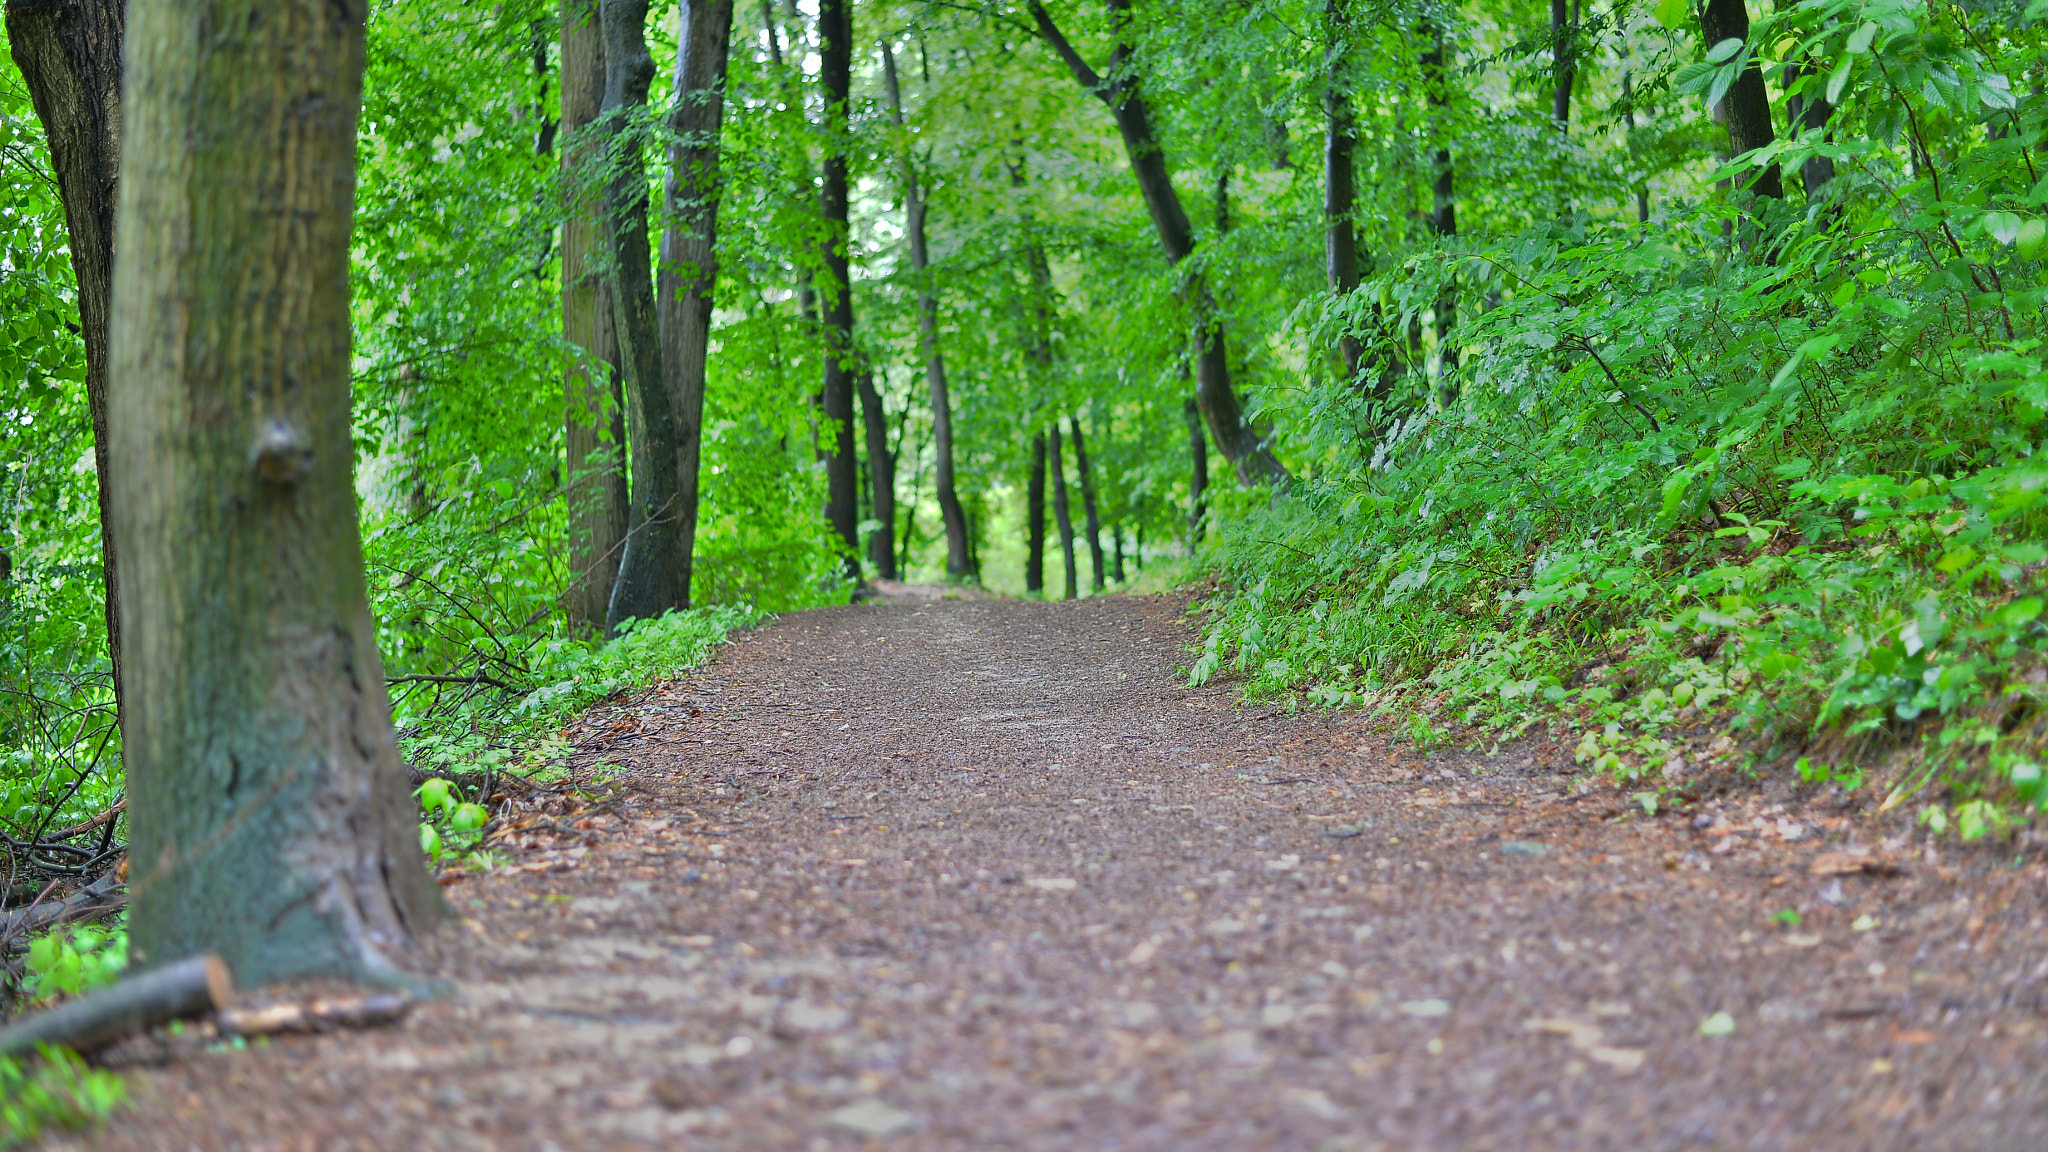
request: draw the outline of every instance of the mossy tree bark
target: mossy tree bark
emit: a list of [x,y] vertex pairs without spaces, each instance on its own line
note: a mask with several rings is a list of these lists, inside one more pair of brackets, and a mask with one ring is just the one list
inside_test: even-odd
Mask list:
[[631,426],[632,461],[630,527],[606,615],[608,634],[626,619],[648,619],[685,604],[679,534],[677,433],[655,310],[648,222],[649,197],[644,156],[646,130],[640,117],[656,70],[644,38],[648,0],[600,0],[600,25],[605,67],[605,86],[600,121],[604,128],[608,177],[604,196],[605,274]]
[[715,247],[720,196],[720,141],[734,0],[682,0],[678,14],[679,56],[668,126],[671,140],[664,197],[665,221],[656,291],[656,307],[676,444],[676,578],[681,605],[689,606],[699,508],[702,419],[717,268]]
[[601,171],[603,156],[586,136],[602,107],[604,80],[603,53],[597,0],[562,0],[560,36],[561,129],[568,140],[561,161],[572,199],[563,226],[561,242],[562,326],[565,341],[584,350],[586,359],[570,366],[564,378],[566,468],[572,484],[569,497],[569,561],[573,582],[566,601],[569,617],[578,624],[603,627],[628,526],[628,492],[625,469],[626,444],[622,387],[612,323],[612,304],[602,275],[604,238],[600,190],[590,186],[592,172]]
[[23,76],[50,149],[53,171],[66,214],[67,238],[76,280],[81,334],[85,349],[87,406],[93,429],[109,655],[118,710],[124,683],[119,620],[120,579],[111,521],[108,413],[109,322],[122,119],[120,105],[126,4],[121,0],[12,0],[5,7],[5,25],[13,58]]
[[350,415],[349,249],[366,12],[364,0],[134,0],[130,20],[111,336],[113,529],[127,573],[121,627],[130,674],[124,748],[131,808],[132,955],[151,966],[212,949],[248,984],[315,971],[397,980],[404,950],[443,910],[422,857],[367,601],[355,496]]

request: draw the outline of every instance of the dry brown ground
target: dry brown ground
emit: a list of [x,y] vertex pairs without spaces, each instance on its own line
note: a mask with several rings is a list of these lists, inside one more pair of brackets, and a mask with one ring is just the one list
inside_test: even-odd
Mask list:
[[[111,1149],[968,1149],[982,1150],[1983,1149],[2048,1149],[2042,867],[2003,850],[1953,857],[1784,796],[1648,816],[1617,795],[1571,793],[1556,746],[1531,744],[1494,757],[1427,758],[1352,715],[1272,716],[1175,677],[1190,638],[1178,599],[1130,597],[1052,604],[989,601],[890,603],[797,614],[728,648],[723,662],[594,724],[583,754],[620,763],[632,798],[581,845],[542,835],[514,854],[519,866],[447,889],[460,918],[432,963],[458,990],[392,1029],[185,1055],[134,1075],[134,1102],[89,1143]],[[1858,839],[1898,869],[1817,876],[1843,850]],[[1722,1011],[1734,1033],[1703,1037],[1701,1021]],[[1788,905],[1803,912],[1797,929],[1768,919]]]

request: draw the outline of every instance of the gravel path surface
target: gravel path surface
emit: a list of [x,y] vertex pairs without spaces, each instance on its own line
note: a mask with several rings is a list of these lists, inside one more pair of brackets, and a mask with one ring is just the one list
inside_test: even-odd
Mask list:
[[1740,795],[1652,817],[1618,793],[1572,790],[1567,752],[1533,741],[1492,756],[1428,756],[1354,714],[1271,715],[1175,677],[1191,639],[1176,597],[1121,597],[1057,604],[987,601],[882,604],[796,614],[729,647],[722,662],[593,723],[579,755],[620,764],[628,798],[569,838],[533,832],[512,841],[515,867],[445,888],[461,918],[432,961],[458,990],[391,1029],[186,1054],[135,1074],[135,1100],[89,1146],[117,1149],[959,1149],[992,1150],[1979,1149],[2048,1149],[2048,996],[2042,866],[2005,848],[1955,857],[1797,797]]

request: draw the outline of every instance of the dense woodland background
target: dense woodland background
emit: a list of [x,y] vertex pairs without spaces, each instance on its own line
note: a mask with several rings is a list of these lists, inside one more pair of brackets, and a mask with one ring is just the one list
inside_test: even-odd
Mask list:
[[[1796,4],[1221,2],[926,3],[742,0],[733,7],[719,127],[704,131],[702,90],[677,82],[678,5],[623,5],[647,37],[646,101],[590,100],[591,3],[373,2],[354,253],[356,471],[374,611],[415,767],[545,762],[554,720],[762,614],[846,601],[866,578],[972,582],[1008,595],[1078,595],[1215,574],[1192,674],[1300,703],[1413,701],[1418,743],[1456,721],[1505,737],[1538,722],[1572,725],[1583,763],[1654,793],[1679,779],[1674,730],[1704,721],[1734,727],[1759,770],[1798,755],[1809,778],[1851,784],[1889,755],[1891,797],[1976,836],[2048,801],[2041,772],[2040,423],[2048,407],[2043,6],[1811,0]],[[0,826],[17,842],[106,810],[122,795],[75,279],[46,143],[20,75],[0,65]],[[703,236],[711,196],[718,212],[688,614],[620,630],[609,579],[654,469],[638,458],[629,366],[578,310],[623,274],[600,237],[645,197],[650,275],[704,272],[661,246]],[[959,521],[949,556],[930,374],[942,356]],[[845,221],[832,212],[834,165],[845,170]]]

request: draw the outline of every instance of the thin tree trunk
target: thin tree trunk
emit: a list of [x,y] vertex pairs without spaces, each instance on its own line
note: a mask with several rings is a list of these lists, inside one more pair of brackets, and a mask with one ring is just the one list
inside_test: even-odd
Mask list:
[[821,187],[821,208],[827,235],[824,251],[823,316],[825,355],[820,394],[821,420],[821,452],[825,457],[828,489],[827,520],[844,545],[847,578],[857,582],[860,576],[856,507],[858,481],[853,432],[854,321],[849,266],[849,161],[852,0],[819,0],[819,50],[825,106],[825,151]]
[[872,369],[864,364],[856,379],[865,434],[872,494],[869,518],[879,525],[869,539],[869,555],[882,579],[896,580],[898,575],[895,559],[895,460],[889,449],[885,408],[874,383]]
[[[970,574],[965,520],[955,488],[954,439],[947,375],[938,343],[938,306],[929,273],[929,254],[926,235],[927,207],[918,180],[912,155],[907,148],[899,155],[906,223],[913,272],[918,284],[919,329],[934,424],[935,486],[947,543],[947,573],[949,580],[962,580]],[[892,50],[885,42],[882,49],[887,93],[894,124],[901,133],[905,126],[898,76]]]
[[1578,20],[1577,1],[1573,0],[1568,8],[1567,0],[1551,0],[1550,13],[1553,54],[1553,87],[1552,120],[1560,132],[1568,132],[1570,108],[1575,69],[1575,41]]
[[1050,463],[1050,478],[1055,516],[1062,546],[1065,580],[1063,599],[1075,599],[1078,595],[1078,577],[1075,549],[1075,535],[1071,517],[1069,495],[1064,473],[1061,429],[1056,417],[1052,422],[1047,435],[1047,447]]
[[[1426,98],[1431,110],[1431,131],[1438,138],[1434,156],[1433,208],[1428,222],[1438,238],[1449,239],[1457,235],[1454,171],[1448,144],[1449,83],[1445,71],[1446,46],[1442,31],[1426,25],[1425,31],[1431,38],[1430,48],[1420,58],[1427,85]],[[1444,370],[1455,368],[1458,358],[1450,338],[1456,326],[1458,298],[1456,281],[1454,276],[1442,290],[1435,307],[1439,357]]]
[[1027,499],[1027,553],[1025,579],[1027,593],[1044,594],[1044,557],[1046,540],[1045,521],[1045,505],[1047,470],[1046,436],[1041,432],[1034,433],[1032,440],[1032,459]]
[[110,360],[114,531],[128,576],[122,623],[131,676],[124,729],[130,829],[131,959],[147,966],[217,951],[245,986],[314,971],[401,982],[398,960],[444,910],[423,860],[367,599],[352,466],[348,270],[366,5],[322,0],[134,0],[130,25]]
[[1085,515],[1086,541],[1090,550],[1092,589],[1098,592],[1105,590],[1105,559],[1100,537],[1100,521],[1097,502],[1082,430],[1078,420],[1070,415],[1068,421]]
[[606,617],[608,635],[627,618],[646,619],[684,605],[676,483],[679,471],[674,406],[669,396],[653,290],[650,256],[644,130],[631,121],[645,105],[655,68],[644,39],[648,0],[599,0],[606,78],[602,115],[610,162],[603,217],[610,266],[607,277],[621,366],[632,419],[632,524]]
[[1202,420],[1196,401],[1191,398],[1184,403],[1184,414],[1189,431],[1192,468],[1191,472],[1189,521],[1191,540],[1198,543],[1203,539],[1206,520],[1206,489],[1208,485],[1208,468],[1207,447]]
[[571,585],[565,601],[572,624],[603,627],[628,523],[629,498],[624,463],[623,409],[611,400],[623,387],[612,323],[612,303],[602,275],[603,211],[587,188],[590,170],[603,162],[602,150],[580,137],[598,117],[603,102],[604,66],[597,0],[562,0],[560,55],[562,127],[570,142],[560,157],[572,199],[563,224],[561,244],[561,304],[564,341],[584,350],[585,357],[569,365],[564,377],[566,472],[570,481],[568,518]]
[[[1634,112],[1634,99],[1631,70],[1624,68],[1622,75],[1622,88],[1625,107],[1625,127],[1631,138],[1636,128]],[[1647,224],[1649,217],[1649,204],[1646,182],[1638,185],[1634,193],[1638,222]],[[1623,59],[1627,59],[1627,48],[1623,46]],[[1634,153],[1633,140],[1631,142],[1629,152]]]
[[656,302],[662,366],[669,376],[665,388],[672,407],[676,475],[675,585],[678,604],[689,606],[699,514],[702,425],[717,266],[716,243],[720,196],[720,140],[734,0],[682,0],[678,7],[678,55],[672,105],[667,120],[671,140],[664,199],[664,225]]
[[1126,583],[1125,551],[1123,524],[1119,522],[1112,528],[1114,545],[1114,578],[1117,584],[1121,586]]
[[[1753,59],[1724,97],[1723,101],[1732,154],[1738,156],[1773,143],[1775,138],[1772,123],[1769,98],[1760,64]],[[1749,23],[1744,0],[1707,0],[1702,16],[1703,40],[1710,47],[1728,39],[1749,40]],[[1780,167],[1775,163],[1762,170],[1747,185],[1757,195],[1782,199],[1783,191]]]
[[[1787,100],[1788,135],[1795,138],[1810,129],[1826,129],[1834,107],[1820,94],[1791,95]],[[1806,196],[1810,199],[1816,197],[1821,188],[1834,177],[1834,161],[1828,157],[1815,155],[1801,165],[1801,176]],[[1787,87],[1802,75],[1816,80],[1819,73],[1810,62],[1796,66],[1787,65],[1784,75]],[[1992,138],[1997,139],[1994,126],[1987,122],[1987,130],[1993,133]],[[1809,87],[1809,93],[1815,93],[1814,87]]]
[[123,695],[123,652],[121,640],[119,567],[112,524],[108,416],[109,317],[122,131],[121,90],[126,4],[121,0],[12,0],[5,8],[5,25],[13,58],[22,74],[50,148],[53,170],[65,213],[86,361],[86,397],[93,434],[108,649],[118,715]]
[[[1129,46],[1120,41],[1112,53],[1108,78],[1097,75],[1075,50],[1038,0],[1028,5],[1041,36],[1063,60],[1084,89],[1101,99],[1115,117],[1133,172],[1169,261],[1178,265],[1192,253],[1196,239],[1173,183],[1162,146],[1153,129],[1150,108],[1139,92]],[[1219,448],[1235,468],[1241,483],[1286,482],[1290,476],[1258,433],[1245,422],[1238,396],[1232,386],[1225,347],[1225,332],[1213,292],[1200,272],[1187,276],[1182,291],[1192,313],[1198,350],[1196,392],[1199,410]],[[1119,32],[1129,9],[1129,0],[1105,0]]]
[[[1345,54],[1341,40],[1344,33],[1341,0],[1325,0],[1326,49],[1323,103],[1325,116],[1324,189],[1325,272],[1329,288],[1338,296],[1348,295],[1360,284],[1360,257],[1355,219],[1355,119],[1343,66]],[[1347,379],[1354,387],[1361,386],[1363,344],[1348,331],[1338,339]]]

